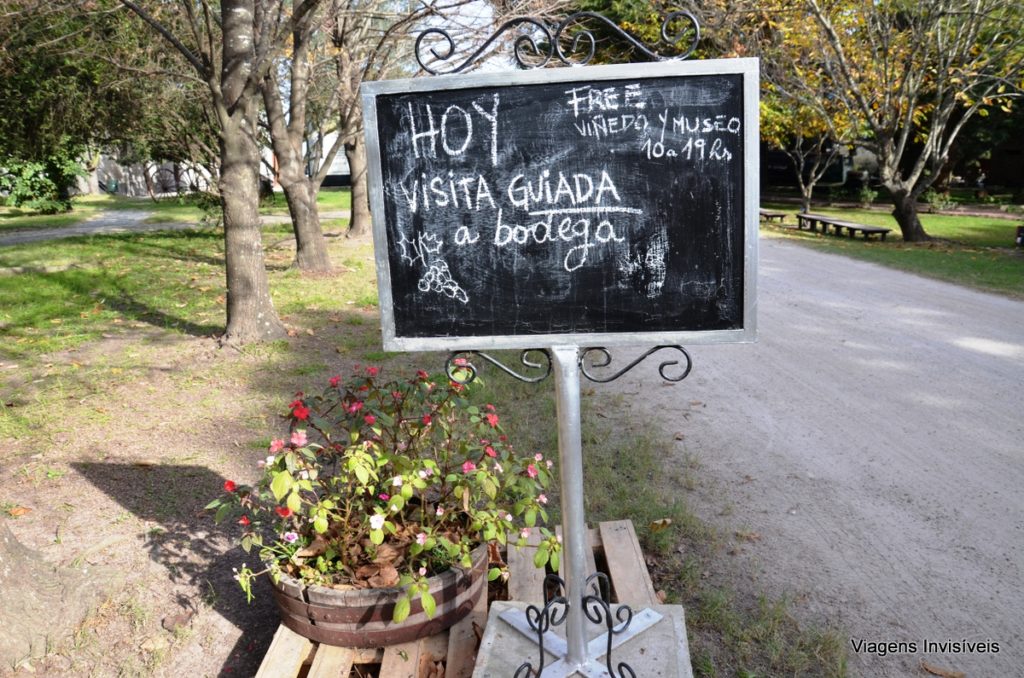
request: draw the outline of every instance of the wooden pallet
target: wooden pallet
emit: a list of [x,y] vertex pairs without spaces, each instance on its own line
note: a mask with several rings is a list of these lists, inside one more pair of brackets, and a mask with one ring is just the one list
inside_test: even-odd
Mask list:
[[[257,673],[257,678],[350,678],[354,666],[380,665],[378,678],[470,678],[474,668],[480,633],[486,624],[488,603],[482,595],[471,613],[448,631],[429,638],[380,649],[364,650],[320,645],[298,635],[281,624]],[[598,565],[610,577],[613,601],[638,606],[653,605],[658,603],[632,521],[601,522],[587,534],[591,548],[590,571],[598,571]],[[508,586],[510,599],[535,603],[541,600],[544,571],[533,567],[533,547],[510,549],[507,558],[510,575]],[[616,547],[606,552],[602,546],[613,543]]]

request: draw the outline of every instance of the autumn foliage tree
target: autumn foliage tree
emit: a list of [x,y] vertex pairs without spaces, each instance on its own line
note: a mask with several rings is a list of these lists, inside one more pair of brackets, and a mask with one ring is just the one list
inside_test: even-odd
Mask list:
[[842,0],[808,0],[802,7],[814,20],[809,38],[820,45],[821,67],[831,86],[833,101],[864,130],[860,142],[878,156],[880,181],[892,198],[894,215],[905,241],[929,240],[918,216],[918,199],[934,182],[966,124],[995,106],[1006,106],[1020,91],[1024,74],[1024,10],[1019,3],[1002,0],[972,0],[964,3],[947,0]]

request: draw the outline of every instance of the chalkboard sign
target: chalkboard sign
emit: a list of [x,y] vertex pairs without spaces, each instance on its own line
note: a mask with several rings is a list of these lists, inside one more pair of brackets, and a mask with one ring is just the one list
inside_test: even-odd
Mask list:
[[704,343],[754,340],[758,194],[757,63],[753,58],[559,69],[365,83],[362,88],[384,347],[390,350],[521,348],[567,344]]

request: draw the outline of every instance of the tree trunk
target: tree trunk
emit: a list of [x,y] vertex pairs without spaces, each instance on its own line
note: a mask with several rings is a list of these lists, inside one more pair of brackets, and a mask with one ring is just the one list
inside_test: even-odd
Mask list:
[[261,226],[258,211],[258,175],[260,158],[251,130],[245,128],[253,123],[240,113],[236,113],[222,131],[221,148],[222,171],[219,182],[224,217],[226,271],[228,295],[227,302],[227,327],[222,342],[232,344],[239,344],[283,338],[287,333],[275,310],[270,296],[262,246]]
[[331,264],[327,250],[327,244],[321,227],[316,199],[316,192],[310,179],[304,176],[298,178],[291,176],[292,172],[286,172],[283,161],[280,166],[280,180],[287,202],[296,240],[296,256],[293,265],[300,270],[308,272],[327,272],[331,270]]
[[369,231],[371,217],[368,199],[367,165],[364,142],[358,134],[353,142],[345,144],[345,150],[350,170],[351,184],[351,217],[347,237],[360,237]]
[[0,633],[0,667],[8,668],[24,659],[45,654],[51,646],[69,636],[81,622],[99,596],[106,595],[110,586],[109,574],[99,575],[93,571],[88,578],[76,570],[65,570],[47,564],[40,555],[23,546],[4,523],[0,522]]
[[930,236],[924,230],[919,217],[916,196],[912,192],[905,189],[897,189],[887,186],[891,193],[894,206],[893,215],[899,225],[904,242],[919,242],[931,240]]

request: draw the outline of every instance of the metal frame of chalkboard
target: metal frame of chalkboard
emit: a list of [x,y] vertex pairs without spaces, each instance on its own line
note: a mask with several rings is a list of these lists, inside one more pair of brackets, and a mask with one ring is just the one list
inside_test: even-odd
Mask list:
[[[631,64],[442,76],[363,83],[362,92],[376,264],[384,349],[401,351],[444,351],[528,348],[561,344],[616,346],[644,344],[697,344],[744,343],[756,341],[756,287],[758,247],[759,169],[758,159],[759,125],[758,63],[756,59],[743,58],[687,62],[673,61],[639,65]],[[743,207],[744,239],[743,322],[741,328],[725,330],[634,332],[610,333],[603,332],[482,336],[397,336],[392,293],[380,140],[378,134],[377,97],[383,95],[490,87],[502,87],[563,82],[658,78],[703,75],[741,75],[743,83],[744,202]]]

